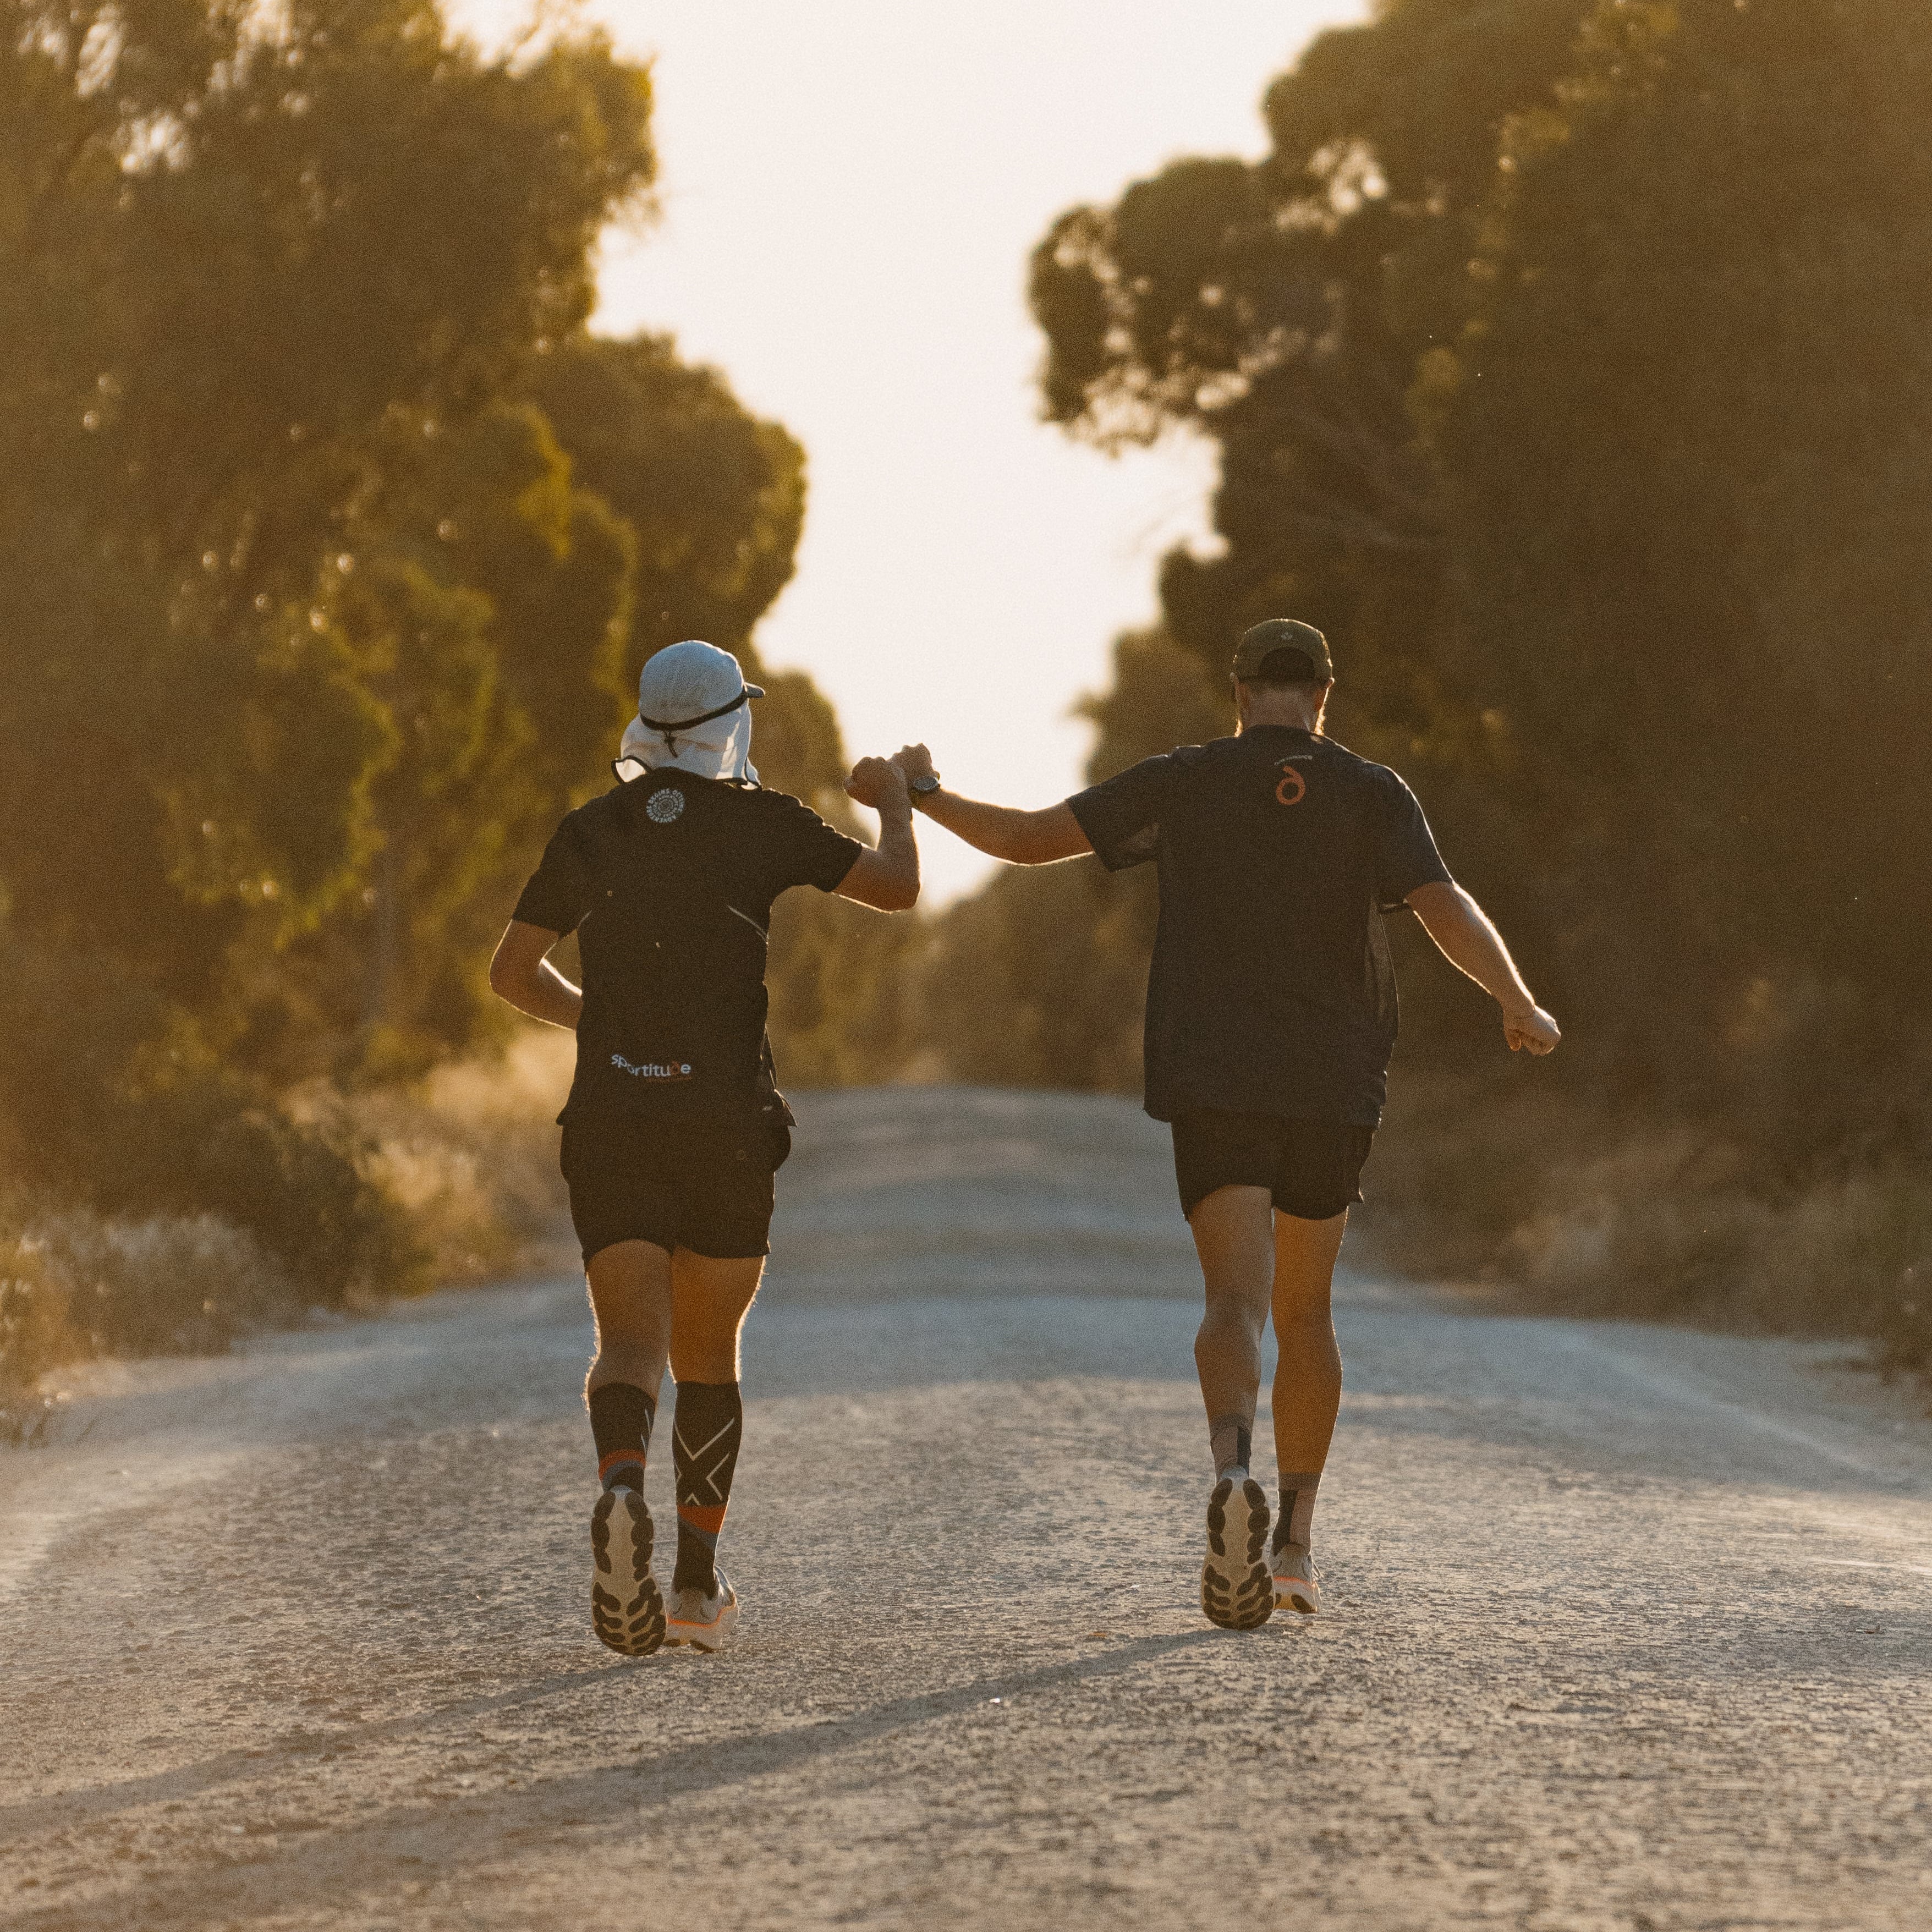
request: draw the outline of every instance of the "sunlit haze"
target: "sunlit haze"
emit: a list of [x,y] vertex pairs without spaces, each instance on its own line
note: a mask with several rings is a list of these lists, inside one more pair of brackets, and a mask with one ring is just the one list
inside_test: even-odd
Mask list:
[[[678,0],[590,6],[627,52],[655,57],[661,218],[643,233],[614,237],[604,253],[598,328],[670,330],[688,358],[717,363],[749,405],[786,423],[809,453],[810,506],[796,577],[758,632],[767,661],[808,668],[833,700],[854,754],[926,737],[950,784],[1014,804],[1046,803],[1078,785],[1089,734],[1069,712],[1078,694],[1103,683],[1113,634],[1154,614],[1154,566],[1169,544],[1204,532],[1213,458],[1191,443],[1108,460],[1039,423],[1034,380],[1042,348],[1024,305],[1026,256],[1054,215],[1073,202],[1112,199],[1127,182],[1181,154],[1261,152],[1260,94],[1313,31],[1366,10],[1337,1],[988,0],[973,8]],[[924,838],[929,898],[970,886],[989,863],[937,830]],[[492,40],[526,17],[523,0],[452,0],[454,21]]]

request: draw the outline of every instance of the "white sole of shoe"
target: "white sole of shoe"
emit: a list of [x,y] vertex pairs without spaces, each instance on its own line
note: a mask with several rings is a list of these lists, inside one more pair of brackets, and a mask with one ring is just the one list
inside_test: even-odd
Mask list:
[[665,1616],[662,1595],[650,1570],[655,1531],[643,1497],[627,1487],[607,1490],[594,1508],[592,1526],[592,1616],[596,1635],[608,1648],[625,1656],[642,1657],[656,1653],[665,1640]]
[[1275,1605],[1274,1582],[1268,1557],[1269,1513],[1266,1493],[1252,1478],[1239,1484],[1225,1479],[1215,1485],[1208,1509],[1208,1552],[1203,1564],[1201,1582],[1202,1608],[1210,1622],[1221,1628],[1240,1630],[1255,1629],[1268,1622]]

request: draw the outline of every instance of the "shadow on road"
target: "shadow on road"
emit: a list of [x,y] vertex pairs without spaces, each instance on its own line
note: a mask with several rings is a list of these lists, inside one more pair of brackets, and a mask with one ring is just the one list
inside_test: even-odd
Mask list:
[[[128,1922],[202,1922],[286,1914],[313,1901],[342,1910],[346,1886],[358,1892],[405,1882],[420,1872],[428,1841],[440,1879],[489,1862],[524,1834],[614,1824],[647,1805],[800,1768],[815,1761],[991,1704],[1124,1673],[1160,1657],[1254,1639],[1205,1628],[1183,1634],[1121,1640],[1104,1653],[884,1702],[842,1716],[698,1742],[517,1790],[387,1810],[344,1831],[322,1831],[302,1843],[171,1881],[143,1886]],[[227,1754],[173,1772],[0,1809],[0,1838],[99,1822],[137,1807],[184,1800],[232,1781],[260,1779],[315,1761],[587,1690],[650,1699],[661,1694],[664,1672],[691,1668],[688,1660],[664,1656],[559,1675],[502,1694],[259,1750]],[[22,1929],[74,1923],[70,1908],[52,1903],[4,1921]]]

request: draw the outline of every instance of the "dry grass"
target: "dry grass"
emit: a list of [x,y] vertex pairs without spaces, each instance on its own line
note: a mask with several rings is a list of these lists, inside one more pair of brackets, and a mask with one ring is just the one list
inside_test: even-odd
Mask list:
[[1765,1176],[1733,1142],[1680,1125],[1624,1130],[1608,1141],[1593,1118],[1508,1090],[1420,1079],[1409,1082],[1376,1150],[1364,1234],[1384,1259],[1419,1275],[1479,1277],[1510,1288],[1534,1304],[1574,1313],[1687,1322],[1750,1330],[1855,1336],[1873,1340],[1882,1366],[1932,1372],[1932,1177],[1904,1158],[1796,1184]]
[[135,1356],[222,1352],[242,1331],[299,1318],[306,1299],[292,1276],[248,1233],[211,1214],[114,1220],[82,1209],[34,1211],[32,1203],[14,1202],[0,1238],[0,1441],[30,1443],[44,1438],[52,1412],[38,1390],[44,1377],[65,1363],[99,1355]]
[[376,1090],[348,1096],[325,1089],[298,1095],[292,1108],[299,1118],[327,1119],[362,1144],[364,1172],[406,1212],[413,1238],[431,1255],[430,1277],[439,1285],[470,1284],[525,1269],[574,1264],[566,1192],[557,1168],[555,1117],[568,1089],[574,1060],[573,1036],[554,1028],[532,1028],[519,1034],[500,1059],[452,1063],[411,1088]]
[[[0,1444],[29,1445],[46,1438],[56,1412],[40,1385],[62,1364],[93,1357],[222,1352],[241,1333],[302,1320],[311,1298],[292,1272],[248,1232],[213,1214],[114,1216],[21,1196],[0,1202]],[[520,1035],[501,1060],[448,1066],[414,1088],[349,1096],[322,1090],[298,1096],[291,1114],[334,1128],[360,1149],[364,1174],[405,1214],[413,1240],[430,1255],[434,1281],[460,1284],[532,1267],[574,1264],[562,1184],[556,1172],[554,1116],[568,1085],[574,1043],[568,1035],[544,1028]]]

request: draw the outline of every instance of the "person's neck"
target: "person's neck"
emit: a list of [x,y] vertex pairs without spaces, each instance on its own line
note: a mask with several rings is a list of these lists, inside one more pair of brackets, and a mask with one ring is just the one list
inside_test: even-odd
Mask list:
[[1266,699],[1252,704],[1247,716],[1239,722],[1241,731],[1270,726],[1288,727],[1318,734],[1321,724],[1320,711],[1316,705],[1292,692],[1271,693]]

